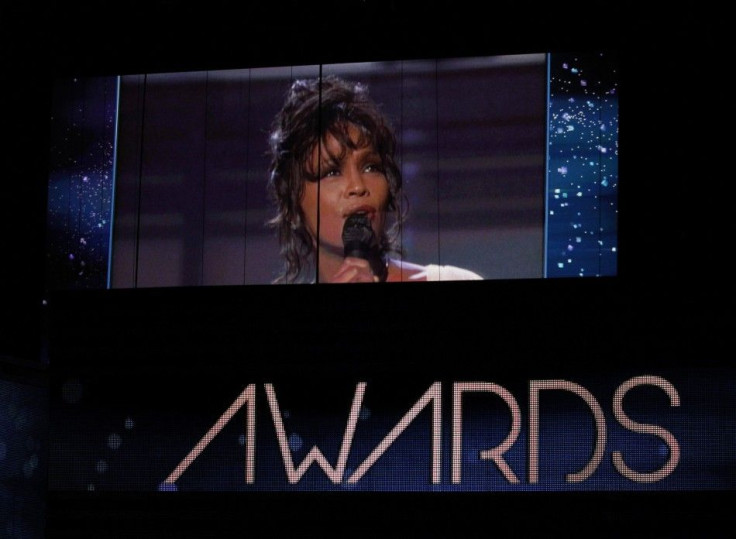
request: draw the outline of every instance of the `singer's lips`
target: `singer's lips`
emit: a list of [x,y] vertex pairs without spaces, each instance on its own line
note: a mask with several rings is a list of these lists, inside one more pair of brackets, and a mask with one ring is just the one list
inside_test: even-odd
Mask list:
[[368,215],[369,219],[373,220],[375,216],[377,210],[372,206],[367,205],[364,205],[349,209],[344,215],[344,219],[354,214],[363,214]]

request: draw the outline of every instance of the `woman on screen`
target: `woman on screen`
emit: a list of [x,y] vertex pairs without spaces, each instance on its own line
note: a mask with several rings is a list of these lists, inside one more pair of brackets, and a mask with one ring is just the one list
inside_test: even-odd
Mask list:
[[402,255],[397,238],[404,218],[401,201],[402,176],[395,160],[396,139],[390,124],[370,97],[365,85],[331,77],[294,81],[283,106],[275,118],[269,140],[271,156],[269,192],[279,211],[269,223],[277,229],[285,265],[283,273],[275,282],[287,283],[311,281],[314,272],[318,283],[465,280],[482,279],[476,273],[452,266],[417,265],[393,257]]

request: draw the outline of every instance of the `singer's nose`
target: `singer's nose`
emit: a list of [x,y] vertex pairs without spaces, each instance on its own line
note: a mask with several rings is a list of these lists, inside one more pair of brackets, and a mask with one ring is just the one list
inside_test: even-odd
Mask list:
[[347,183],[346,190],[346,195],[349,197],[359,197],[366,196],[369,192],[363,177],[361,171],[356,168],[351,168],[346,174]]

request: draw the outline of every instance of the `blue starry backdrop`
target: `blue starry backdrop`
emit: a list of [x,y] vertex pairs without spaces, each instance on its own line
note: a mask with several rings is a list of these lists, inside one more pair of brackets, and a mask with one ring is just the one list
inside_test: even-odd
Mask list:
[[615,57],[608,53],[589,54],[553,54],[549,56],[548,133],[546,277],[602,276],[617,275],[618,174],[618,91],[619,74]]
[[118,77],[81,77],[57,80],[54,86],[50,134],[47,223],[47,289],[91,289],[107,288],[111,240],[110,236],[113,216]]

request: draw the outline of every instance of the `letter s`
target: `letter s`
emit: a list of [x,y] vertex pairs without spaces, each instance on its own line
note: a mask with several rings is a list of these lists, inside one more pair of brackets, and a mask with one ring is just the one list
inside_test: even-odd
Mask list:
[[644,375],[631,378],[619,386],[615,392],[613,400],[613,409],[615,418],[625,429],[638,433],[655,435],[663,440],[669,448],[669,460],[657,471],[645,473],[634,471],[626,465],[620,451],[614,451],[612,457],[613,463],[618,472],[628,479],[640,483],[658,482],[673,472],[680,459],[680,447],[675,437],[668,431],[661,426],[639,423],[629,418],[622,409],[622,401],[625,394],[632,388],[642,385],[654,385],[665,391],[670,399],[671,406],[680,406],[680,400],[678,392],[670,382],[663,378],[651,375]]

